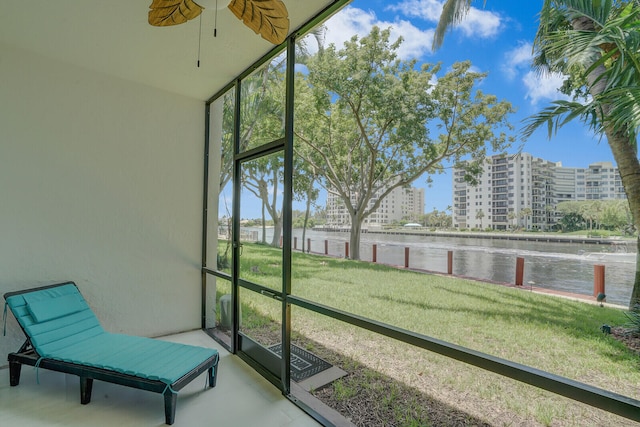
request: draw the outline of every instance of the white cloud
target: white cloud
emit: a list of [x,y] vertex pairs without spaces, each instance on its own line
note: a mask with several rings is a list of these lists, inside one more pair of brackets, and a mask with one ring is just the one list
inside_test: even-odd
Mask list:
[[518,47],[506,52],[504,62],[501,68],[507,79],[512,80],[518,75],[521,70],[530,68],[532,61],[532,47],[531,43],[526,42],[524,43],[520,43]]
[[501,28],[501,21],[500,16],[492,12],[471,8],[467,16],[459,25],[459,27],[467,37],[491,38],[497,35]]
[[536,106],[541,100],[549,100],[568,99],[570,98],[557,90],[562,86],[564,77],[558,74],[541,74],[537,73],[531,69],[533,55],[532,54],[532,44],[528,42],[522,42],[515,48],[505,53],[504,62],[501,68],[503,73],[507,79],[511,81],[521,75],[521,81],[526,91],[525,98],[529,100],[532,106]]
[[[490,38],[496,36],[502,28],[502,20],[500,15],[496,13],[471,7],[466,17],[458,24],[454,28],[462,30],[463,34],[468,37],[481,38]],[[416,17],[434,23],[438,23],[442,10],[443,2],[436,0],[406,0],[387,8],[410,17]]]
[[407,16],[416,17],[423,19],[430,22],[438,22],[444,2],[436,0],[406,0],[394,5],[389,5],[387,9],[402,13]]
[[530,100],[530,103],[535,106],[540,100],[549,100],[570,99],[567,95],[563,94],[557,90],[562,86],[564,78],[562,75],[556,74],[546,75],[540,75],[533,71],[529,71],[523,76],[522,81],[527,91],[525,98]]
[[384,29],[391,27],[391,34],[390,41],[395,42],[401,35],[404,40],[398,50],[399,57],[405,59],[418,58],[429,52],[433,37],[433,29],[422,30],[405,20],[385,21],[378,20],[377,16],[372,12],[348,6],[325,23],[327,29],[325,41],[327,45],[332,43],[339,49],[343,47],[345,41],[349,40],[355,35],[361,37],[368,35],[374,25]]

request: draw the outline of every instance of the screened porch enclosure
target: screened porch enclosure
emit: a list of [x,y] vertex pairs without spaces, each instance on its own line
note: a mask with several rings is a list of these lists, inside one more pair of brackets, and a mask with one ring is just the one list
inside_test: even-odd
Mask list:
[[[312,190],[314,185],[293,174],[297,170],[311,176],[300,156],[302,137],[311,135],[297,124],[296,96],[304,93],[295,72],[306,54],[301,43],[326,18],[349,2],[343,1],[288,1],[292,31],[286,43],[274,48],[238,23],[225,9],[219,15],[217,37],[210,37],[214,14],[204,14],[202,39],[197,21],[170,28],[154,28],[147,25],[148,4],[119,0],[103,3],[69,0],[63,4],[39,0],[4,4],[0,16],[0,73],[7,84],[0,85],[0,223],[4,235],[0,242],[0,293],[69,280],[76,282],[105,328],[112,332],[176,339],[227,350],[220,368],[220,384],[207,394],[191,388],[178,408],[177,422],[206,423],[216,418],[208,406],[241,412],[255,406],[262,412],[254,418],[221,419],[233,424],[268,418],[276,425],[340,424],[346,421],[304,394],[349,373],[350,364],[368,354],[392,355],[397,352],[416,355],[416,361],[436,357],[453,361],[475,385],[488,371],[491,385],[513,378],[529,385],[525,397],[544,389],[630,419],[638,421],[639,400],[488,353],[453,341],[444,328],[436,332],[409,329],[401,316],[393,318],[383,302],[398,300],[398,293],[343,299],[335,284],[351,285],[340,272],[344,265],[299,252],[307,240],[294,241],[292,204],[298,187]],[[45,375],[46,387],[29,386],[23,393],[43,403],[43,412],[33,415],[29,406],[10,404],[20,390],[2,386],[0,403],[17,423],[60,413],[54,404],[80,406],[69,396],[55,395],[56,385],[67,385],[67,377]],[[300,374],[314,357],[328,361],[335,375],[322,384]],[[7,336],[0,341],[0,354],[17,350],[24,340],[14,319],[7,318]],[[113,389],[106,389],[97,420],[113,425],[118,408],[107,399]],[[137,421],[154,412],[146,399],[140,406],[127,403],[123,419]],[[256,205],[262,222],[258,230],[243,226]],[[380,281],[381,273],[370,267],[361,271],[370,285]],[[245,385],[267,399],[245,397]],[[406,378],[385,374],[390,381],[403,382]],[[147,398],[131,393],[132,402]],[[310,415],[304,417],[292,401]],[[91,413],[92,405],[80,413]]]
[[[214,9],[208,6],[203,15],[199,59],[197,52],[200,26],[198,20],[167,28],[151,27],[147,21],[150,1],[134,2],[117,0],[108,3],[71,0],[56,4],[38,0],[22,4],[2,4],[0,18],[0,73],[5,83],[0,88],[0,224],[3,234],[0,244],[0,294],[70,280],[76,282],[105,328],[110,332],[159,337],[202,328],[202,250],[203,158],[206,122],[204,117],[205,101],[275,47],[257,36],[225,8],[218,11],[218,36],[213,37]],[[292,32],[332,3],[333,1],[287,2]],[[0,340],[1,368],[7,367],[6,355],[19,349],[25,339],[15,321],[9,314],[6,324],[7,335]],[[21,387],[34,378],[27,371],[19,388],[2,388],[0,424],[4,423],[10,401],[3,393],[21,394]],[[238,375],[238,383],[229,383],[226,393],[241,393],[244,382],[266,384],[254,374]],[[49,387],[35,386],[24,393],[37,392],[44,401],[57,396],[52,382]],[[12,414],[22,421],[32,416],[32,408],[12,404]],[[211,415],[198,413],[185,419],[211,421]],[[285,399],[286,405],[274,412],[298,411]],[[276,425],[288,424],[302,413],[298,412],[293,417],[280,419]],[[76,407],[79,403],[64,395],[63,403]],[[269,384],[269,393],[283,395]],[[117,412],[115,404],[102,413]],[[183,416],[178,403],[177,422]],[[0,369],[4,379],[9,369]],[[274,405],[282,398],[268,399]]]
[[[402,285],[407,291],[392,286],[400,277],[364,263],[347,265],[346,261],[322,256],[322,250],[309,255],[309,243],[293,217],[294,200],[300,204],[320,186],[321,170],[336,165],[319,162],[308,151],[319,152],[323,137],[330,141],[331,125],[340,126],[346,122],[328,120],[332,107],[316,110],[303,102],[314,96],[307,75],[307,48],[314,40],[312,30],[322,23],[322,17],[288,40],[288,45],[266,56],[209,100],[207,110],[209,120],[205,188],[203,278],[203,328],[289,396],[295,399],[298,386],[314,380],[295,376],[314,358],[331,360],[323,369],[335,368],[346,375],[353,374],[353,361],[377,366],[370,375],[388,374],[392,381],[413,385],[428,368],[431,358],[448,358],[447,370],[468,378],[483,396],[485,383],[499,389],[514,379],[528,385],[517,388],[523,402],[544,390],[564,396],[573,411],[581,412],[587,405],[586,418],[595,412],[605,420],[620,420],[609,412],[637,422],[639,403],[627,386],[611,391],[550,368],[541,369],[535,359],[522,354],[505,357],[498,343],[493,347],[486,344],[506,339],[497,330],[494,336],[470,324],[466,334],[451,336],[445,322],[465,323],[465,317],[486,312],[474,306],[474,301],[490,300],[478,289],[443,289],[443,293],[467,295],[465,305],[447,310],[442,300],[429,300],[429,279]],[[492,407],[478,415],[453,404],[452,413],[459,411],[481,424]],[[436,317],[417,326],[412,320],[441,310],[442,322]],[[524,299],[505,293],[504,306],[519,306]],[[395,350],[403,354],[415,354],[414,363],[395,356]],[[334,139],[335,148],[326,149],[337,151],[348,144],[343,139]],[[342,377],[338,372],[326,382],[318,381],[318,389]],[[514,329],[526,330],[526,318],[514,322]],[[558,309],[541,309],[540,318],[544,317]],[[394,365],[413,366],[408,371],[392,369]],[[487,310],[492,315],[507,316],[511,314]],[[587,404],[578,409],[575,401]],[[444,378],[443,384],[457,381]],[[349,268],[358,272],[350,277]],[[341,381],[334,388],[345,387]]]

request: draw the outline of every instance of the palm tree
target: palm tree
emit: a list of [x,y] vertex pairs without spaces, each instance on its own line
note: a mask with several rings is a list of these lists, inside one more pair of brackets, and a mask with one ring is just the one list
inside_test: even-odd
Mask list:
[[[507,216],[509,220],[509,221],[513,222],[514,220],[518,218],[518,216],[514,211],[510,211]],[[512,229],[515,229],[515,224],[512,224]]]
[[476,212],[475,218],[480,220],[480,227],[482,230],[482,219],[484,218],[485,214],[483,211],[484,210],[480,210]]
[[519,214],[521,218],[523,218],[525,222],[525,227],[524,225],[525,230],[528,230],[528,220],[530,215],[531,217],[532,213],[533,213],[531,208],[525,208],[521,209]]
[[[592,99],[587,103],[556,101],[552,105],[530,119],[525,131],[527,137],[538,127],[546,123],[550,135],[558,128],[574,118],[579,118],[588,124],[596,133],[605,135],[618,167],[636,227],[640,226],[640,163],[638,159],[636,131],[640,122],[636,117],[640,108],[640,60],[638,34],[640,30],[640,4],[637,0],[624,2],[575,0],[554,1],[545,0],[540,16],[540,25],[534,43],[534,65],[542,71],[559,72],[570,77],[565,88],[575,90],[579,94],[588,94]],[[636,272],[630,304],[631,309],[640,302],[640,255],[636,262]],[[640,249],[640,236],[636,244]]]
[[[524,132],[526,137],[541,125],[547,125],[550,136],[561,126],[576,118],[583,120],[597,133],[605,135],[618,167],[636,229],[640,229],[640,165],[637,148],[637,131],[640,126],[640,0],[621,1],[605,0],[544,0],[540,16],[540,23],[534,43],[534,67],[543,72],[556,72],[569,76],[563,88],[567,92],[590,97],[589,102],[557,101],[538,114],[530,118]],[[469,10],[472,0],[446,0],[433,42],[434,49],[441,45],[446,30],[453,24],[461,21]],[[637,238],[638,253],[634,285],[630,301],[631,308],[640,303],[640,236]]]

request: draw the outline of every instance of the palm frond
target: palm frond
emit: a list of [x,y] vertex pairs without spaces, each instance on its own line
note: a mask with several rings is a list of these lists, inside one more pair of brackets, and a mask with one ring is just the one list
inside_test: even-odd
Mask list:
[[627,133],[633,142],[640,126],[640,49],[640,1],[616,3],[611,0],[545,0],[540,16],[541,20],[534,44],[534,66],[539,69],[564,73],[573,77],[573,82],[587,82],[585,87],[593,96],[588,104],[564,101],[556,101],[549,107],[526,120],[523,132],[528,137],[538,128],[545,125],[550,136],[566,123],[577,118],[584,122],[595,132],[602,134],[605,128]]
[[436,28],[432,45],[432,50],[434,51],[439,49],[442,45],[445,33],[454,25],[460,23],[467,14],[470,9],[472,0],[446,0],[443,5],[443,7],[438,24]]
[[528,138],[541,126],[546,125],[549,139],[557,133],[558,129],[574,119],[579,118],[592,129],[595,133],[602,133],[603,131],[599,117],[601,114],[599,104],[592,102],[584,104],[572,101],[558,100],[552,102],[552,105],[544,109],[538,113],[524,120],[525,125],[520,132],[524,138]]
[[602,27],[606,24],[612,10],[613,4],[613,0],[564,0],[557,2],[556,7],[564,6],[569,14],[569,19],[576,19],[580,17],[587,18],[595,23],[597,26]]

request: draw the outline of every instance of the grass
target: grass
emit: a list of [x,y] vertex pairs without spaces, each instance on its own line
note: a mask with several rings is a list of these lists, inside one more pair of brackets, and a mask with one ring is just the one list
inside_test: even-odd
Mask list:
[[[484,283],[441,276],[421,274],[368,263],[297,253],[293,254],[292,294],[340,309],[590,384],[638,399],[640,378],[638,357],[599,329],[602,324],[619,325],[628,321],[622,311]],[[528,386],[298,308],[292,307],[294,337],[302,346],[311,347],[350,373],[359,372],[333,384],[331,401],[336,403],[353,400],[377,382],[375,374],[402,383],[404,392],[381,394],[382,406],[397,408],[383,413],[396,421],[390,425],[410,425],[414,422],[427,422],[411,408],[419,406],[420,398],[408,398],[414,390],[492,424],[503,425],[634,425],[625,420]],[[279,290],[282,281],[281,251],[260,245],[244,244],[240,277]],[[244,329],[278,343],[279,303],[246,290],[241,296]],[[383,381],[388,392],[391,386]]]

